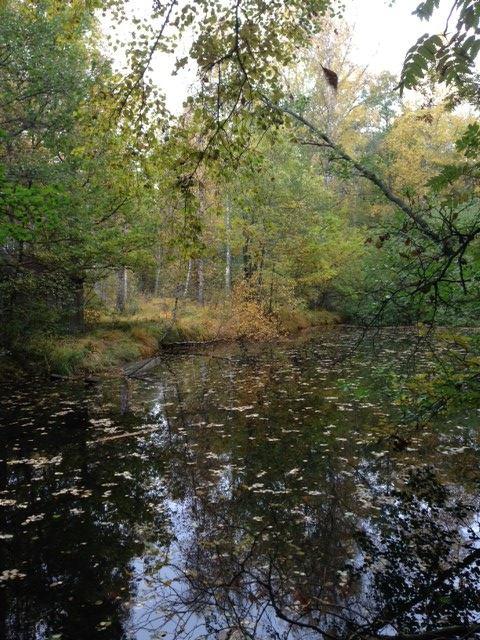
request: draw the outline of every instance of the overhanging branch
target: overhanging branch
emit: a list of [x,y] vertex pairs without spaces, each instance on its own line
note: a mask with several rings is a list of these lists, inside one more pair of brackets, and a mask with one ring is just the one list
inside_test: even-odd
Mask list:
[[323,147],[327,146],[335,153],[337,157],[343,160],[356,169],[358,173],[371,182],[382,192],[387,199],[403,211],[417,226],[428,238],[439,244],[443,244],[442,238],[426,221],[421,215],[416,212],[404,201],[391,190],[377,175],[353,158],[339,145],[332,141],[330,137],[301,115],[287,107],[276,104],[270,101],[266,96],[262,96],[263,101],[271,108],[281,113],[288,115],[292,118],[306,127],[321,141],[317,145]]

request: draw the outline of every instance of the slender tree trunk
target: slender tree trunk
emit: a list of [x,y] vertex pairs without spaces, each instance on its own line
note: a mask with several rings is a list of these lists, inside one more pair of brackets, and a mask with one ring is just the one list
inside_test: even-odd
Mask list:
[[229,296],[231,292],[231,249],[229,244],[227,244],[226,251],[226,256],[225,279],[225,288],[227,296]]
[[[204,259],[201,257],[196,260],[197,274],[197,300],[200,305],[204,306]],[[200,180],[199,185],[199,204],[200,208],[199,212],[199,216],[202,222],[202,227],[205,219],[206,207],[207,207],[206,200],[206,188],[204,183]]]
[[[336,113],[337,107],[337,92],[325,81],[324,103],[326,110],[326,118],[325,127],[326,133],[329,138],[333,135],[337,125],[337,117]],[[332,180],[331,169],[332,159],[328,154],[324,154],[322,162],[323,166],[323,177],[324,185],[328,187]],[[324,63],[327,68],[332,68],[333,63],[331,50],[328,55],[328,56]]]
[[228,200],[225,212],[226,243],[226,247],[225,278],[225,285],[226,295],[229,296],[231,291],[231,248],[230,243],[231,221],[231,216],[230,203]]
[[160,295],[160,286],[161,264],[161,252],[159,248],[156,254],[156,264],[157,264],[155,276],[154,291],[154,296],[157,297]]
[[154,292],[154,297],[159,297],[160,293],[160,281],[161,267],[157,266],[155,277]]
[[262,245],[260,262],[258,268],[258,274],[259,272],[258,279],[258,285],[260,288],[263,284],[263,271],[265,259],[265,249],[263,245]]
[[128,275],[127,268],[124,266],[118,270],[117,275],[117,302],[116,306],[117,310],[121,313],[125,312],[126,308],[128,289]]
[[192,259],[189,259],[188,266],[184,289],[183,293],[183,297],[186,298],[188,294],[191,277],[192,265]]
[[197,300],[200,305],[204,306],[204,261],[201,257],[197,261],[197,273],[198,281]]
[[72,278],[74,301],[74,306],[72,322],[72,330],[76,333],[82,333],[85,329],[85,302],[84,279],[79,277]]
[[96,293],[103,304],[106,304],[107,300],[107,295],[105,286],[105,282],[102,278],[102,280],[95,282],[94,288]]
[[175,324],[177,319],[178,305],[178,296],[175,297],[173,312],[172,310],[172,324]]
[[273,277],[272,277],[270,285],[269,299],[269,303],[268,310],[269,314],[271,314],[273,310],[273,294],[274,288]]
[[242,251],[243,255],[243,259],[244,279],[249,280],[252,275],[252,270],[251,259],[249,251],[250,239],[246,236],[245,239]]

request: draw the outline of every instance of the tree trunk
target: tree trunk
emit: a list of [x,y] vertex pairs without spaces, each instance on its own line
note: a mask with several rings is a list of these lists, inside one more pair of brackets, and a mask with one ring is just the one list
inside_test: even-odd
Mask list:
[[156,268],[154,288],[154,297],[159,297],[160,293],[160,286],[161,264],[161,251],[159,248],[156,254],[156,263],[157,267]]
[[198,281],[197,300],[200,305],[204,306],[204,262],[202,258],[197,260],[197,273]]
[[118,270],[117,275],[118,280],[117,285],[117,302],[116,306],[117,310],[121,313],[125,312],[126,308],[128,289],[128,275],[127,268],[124,266]]
[[265,249],[263,245],[262,245],[260,262],[258,266],[258,274],[259,272],[258,281],[258,285],[260,288],[263,284],[263,271],[265,259]]
[[[326,109],[326,117],[325,128],[328,137],[331,137],[336,129],[337,125],[336,109],[337,107],[337,92],[326,82],[326,90],[324,96],[324,102]],[[329,154],[324,154],[322,162],[323,166],[323,178],[324,184],[327,188],[332,180],[331,170],[332,160]],[[331,69],[333,64],[332,56],[332,52],[329,52],[328,58],[324,63],[326,67]]]
[[231,249],[230,242],[231,220],[230,202],[227,202],[227,205],[225,211],[226,245],[226,252],[225,275],[225,285],[226,295],[229,296],[231,291]]
[[250,241],[249,237],[245,237],[245,239],[242,251],[243,255],[243,259],[244,279],[249,280],[252,275],[252,267],[250,253],[249,254],[250,248]]
[[72,279],[74,299],[74,306],[72,322],[72,331],[75,333],[82,333],[85,329],[85,303],[84,282],[84,278],[76,277]]
[[107,294],[105,286],[105,280],[101,280],[94,283],[94,289],[97,295],[103,304],[107,304]]
[[188,266],[184,289],[183,293],[183,297],[186,298],[188,294],[191,276],[192,266],[192,259],[189,259]]
[[[204,262],[203,258],[199,258],[196,260],[197,274],[197,283],[198,287],[197,292],[197,300],[200,305],[204,306]],[[205,218],[206,206],[206,192],[205,185],[202,180],[199,183],[199,202],[200,208],[199,215],[201,222],[202,226]]]
[[270,285],[269,302],[268,310],[269,314],[272,314],[273,308],[273,294],[274,288],[273,277],[272,277]]
[[160,266],[157,266],[155,277],[154,292],[154,297],[159,297],[160,293],[160,278],[161,270]]

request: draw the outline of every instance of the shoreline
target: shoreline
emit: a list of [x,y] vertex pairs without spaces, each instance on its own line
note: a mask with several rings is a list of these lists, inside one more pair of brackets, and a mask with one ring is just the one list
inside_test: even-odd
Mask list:
[[[0,354],[0,384],[19,377],[40,377],[52,380],[80,382],[92,384],[108,379],[135,378],[138,371],[147,371],[165,356],[186,355],[208,355],[208,353],[193,353],[194,349],[212,350],[224,346],[255,346],[259,347],[285,343],[323,331],[341,330],[364,331],[366,335],[383,331],[419,331],[419,325],[389,325],[370,328],[336,320],[297,327],[270,337],[258,336],[237,336],[213,338],[202,340],[165,340],[164,325],[157,323],[149,331],[139,323],[132,326],[129,331],[118,327],[106,329],[93,328],[90,332],[77,336],[68,336],[50,337],[47,342],[54,355],[57,348],[61,357],[57,359],[46,353],[24,351],[20,356],[7,353]],[[480,331],[480,327],[436,327],[435,330]],[[102,335],[96,335],[96,331],[106,331],[109,339]],[[157,340],[154,334],[162,334],[162,341]],[[88,344],[91,340],[94,348],[89,349]],[[127,341],[122,346],[122,339]],[[80,347],[85,343],[88,347]]]
[[95,382],[105,379],[131,376],[130,371],[146,362],[168,355],[186,353],[196,348],[213,348],[223,345],[248,344],[275,344],[296,338],[306,332],[343,326],[332,314],[332,321],[300,326],[278,334],[267,337],[260,335],[214,337],[200,340],[188,340],[189,334],[177,330],[165,334],[165,326],[161,322],[137,323],[118,323],[106,327],[96,326],[84,334],[73,336],[39,336],[24,348],[0,355],[0,383],[11,378],[34,374],[55,380]]

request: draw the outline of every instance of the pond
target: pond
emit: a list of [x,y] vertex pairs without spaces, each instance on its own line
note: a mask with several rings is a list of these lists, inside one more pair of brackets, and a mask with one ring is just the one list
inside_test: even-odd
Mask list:
[[387,333],[361,344],[348,357],[338,358],[356,344],[358,333],[352,329],[333,329],[315,335],[268,346],[227,346],[190,353],[165,355],[154,369],[140,370],[135,380],[106,380],[95,386],[63,381],[30,380],[21,386],[5,385],[1,392],[0,517],[0,637],[9,640],[110,640],[284,638],[367,638],[392,635],[431,638],[425,631],[448,627],[445,636],[462,637],[480,618],[479,469],[478,412],[473,410],[438,420],[427,429],[402,424],[401,409],[392,402],[386,383],[391,373],[421,367],[423,355],[414,351],[408,332]]

